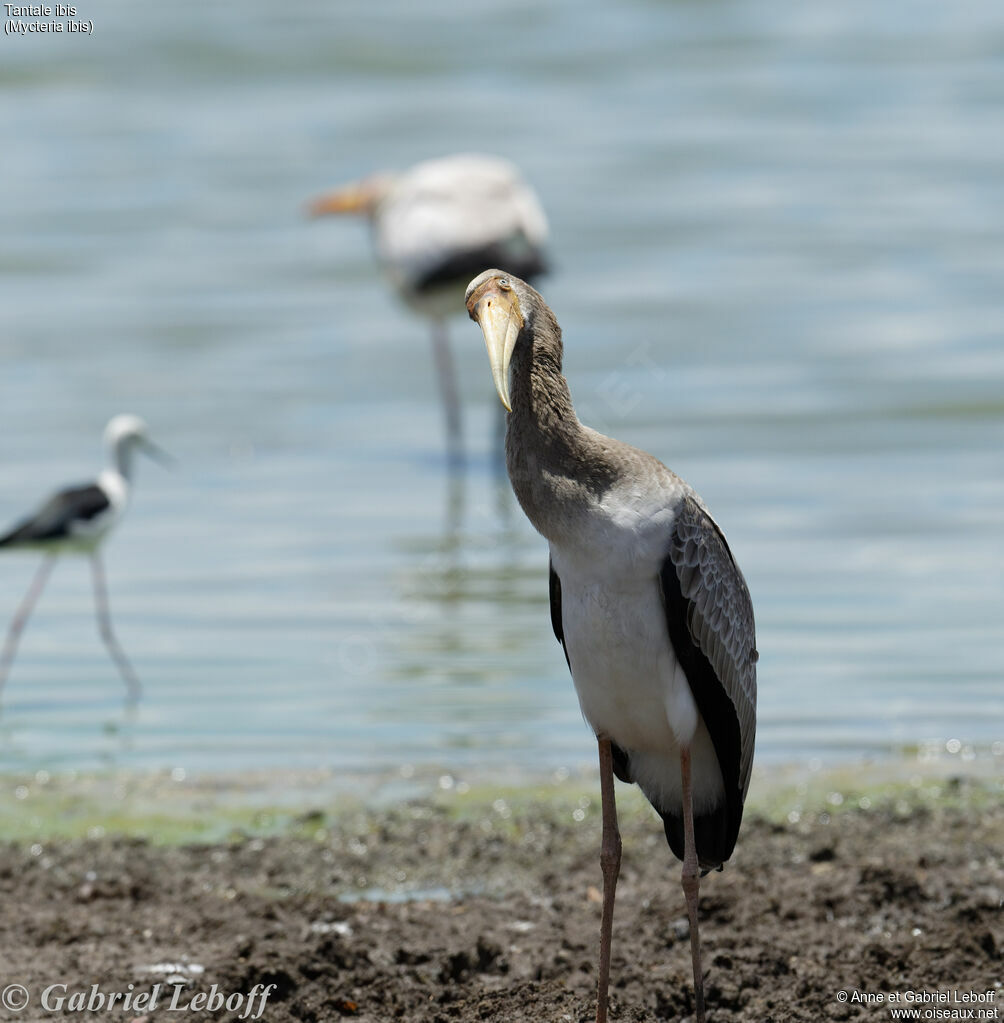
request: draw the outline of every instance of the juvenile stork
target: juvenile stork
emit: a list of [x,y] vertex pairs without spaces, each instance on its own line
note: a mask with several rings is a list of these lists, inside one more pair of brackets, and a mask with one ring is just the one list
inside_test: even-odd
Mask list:
[[422,162],[399,174],[377,174],[319,197],[308,206],[313,215],[360,213],[368,218],[378,261],[392,288],[411,310],[431,321],[433,349],[446,421],[449,452],[454,460],[462,458],[462,434],[459,395],[446,325],[447,318],[459,312],[461,297],[471,276],[487,265],[500,265],[530,281],[547,270],[548,223],[538,198],[513,164],[494,156],[464,153]]
[[603,900],[596,1023],[606,1021],[613,906],[621,853],[612,776],[637,784],[663,819],[669,847],[683,862],[682,881],[689,917],[697,1019],[703,1023],[705,1013],[697,912],[699,877],[729,860],[737,840],[755,747],[756,654],[753,609],[747,586],[721,531],[695,491],[651,455],[585,427],[577,419],[562,371],[562,332],[550,308],[532,287],[502,270],[487,270],[470,283],[465,301],[470,316],[482,327],[497,393],[508,412],[505,445],[507,468],[516,497],[533,525],[549,541],[551,623],[568,662],[584,717],[598,738],[601,788]]
[[170,458],[150,441],[146,424],[137,416],[121,413],[110,420],[104,432],[104,442],[109,455],[109,466],[92,482],[60,490],[28,517],[0,538],[0,548],[33,548],[44,552],[43,561],[9,627],[0,659],[0,692],[4,684],[15,655],[21,633],[44,587],[59,554],[67,552],[85,553],[90,556],[97,617],[100,634],[125,682],[130,701],[135,701],[140,693],[139,681],[112,630],[103,564],[99,546],[123,514],[129,499],[134,452],[140,451],[166,464]]

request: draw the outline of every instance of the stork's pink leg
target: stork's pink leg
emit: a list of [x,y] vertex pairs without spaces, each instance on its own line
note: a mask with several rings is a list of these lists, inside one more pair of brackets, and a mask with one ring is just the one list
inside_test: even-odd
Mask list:
[[607,1017],[613,911],[616,886],[621,858],[621,840],[618,828],[614,788],[613,761],[610,739],[599,738],[599,751],[602,821],[602,839],[600,860],[603,879],[603,904],[601,921],[598,996],[596,1015],[596,1023],[606,1023]]
[[705,1008],[697,909],[700,875],[695,838],[692,793],[690,748],[685,746],[681,751],[681,770],[685,849],[682,873],[682,885],[688,910],[695,991],[695,1014],[697,1023],[705,1023]]

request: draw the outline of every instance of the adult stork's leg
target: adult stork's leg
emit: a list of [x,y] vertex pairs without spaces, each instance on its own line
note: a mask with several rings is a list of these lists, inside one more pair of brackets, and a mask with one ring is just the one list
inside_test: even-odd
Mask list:
[[452,467],[460,467],[464,462],[460,401],[455,368],[449,343],[448,333],[445,320],[434,320],[432,326],[432,338],[437,377],[446,418],[448,456]]
[[15,656],[19,639],[25,625],[47,581],[55,562],[55,555],[49,554],[43,560],[9,627],[0,659],[0,689],[1,691]]
[[119,670],[126,684],[129,702],[136,702],[142,690],[139,681],[130,663],[116,638],[112,628],[103,564],[99,553],[96,549],[91,556],[93,584],[97,617],[100,634]]
[[613,759],[610,739],[599,738],[599,753],[602,819],[601,869],[603,880],[603,904],[601,921],[598,996],[596,1015],[596,1023],[606,1023],[607,1017],[612,925],[615,893],[621,858],[621,838],[618,830],[614,788]]
[[491,402],[495,407],[494,434],[492,444],[492,457],[496,473],[500,478],[505,479],[506,473],[505,440],[508,414],[504,406],[498,401]]
[[705,1023],[705,1011],[700,942],[698,926],[698,897],[700,877],[699,863],[696,850],[693,812],[690,749],[685,745],[681,751],[681,769],[685,848],[682,873],[682,885],[688,910],[695,992],[695,1014],[697,1023]]

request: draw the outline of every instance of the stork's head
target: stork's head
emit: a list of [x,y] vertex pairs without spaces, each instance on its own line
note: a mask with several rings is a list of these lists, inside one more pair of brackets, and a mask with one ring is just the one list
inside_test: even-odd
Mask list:
[[469,284],[466,293],[466,307],[471,318],[482,327],[496,390],[505,408],[510,411],[509,366],[520,336],[532,330],[534,321],[540,309],[547,308],[539,294],[528,283],[501,270],[491,269],[482,273]]

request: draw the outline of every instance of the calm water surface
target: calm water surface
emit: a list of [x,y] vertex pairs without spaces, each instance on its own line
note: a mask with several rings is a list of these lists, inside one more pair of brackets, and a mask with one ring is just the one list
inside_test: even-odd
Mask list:
[[[62,561],[30,625],[2,701],[0,771],[177,767],[195,771],[310,766],[370,772],[410,764],[470,771],[577,766],[595,755],[547,615],[546,551],[495,474],[491,446],[493,392],[478,328],[459,318],[452,329],[465,387],[469,469],[462,481],[449,477],[425,327],[396,305],[376,273],[364,224],[306,221],[301,204],[318,190],[369,171],[459,150],[495,151],[518,161],[541,194],[552,221],[555,271],[542,288],[565,328],[567,373],[583,420],[654,452],[699,489],[726,530],[755,597],[760,655],[760,755],[764,761],[857,758],[933,741],[982,755],[1004,739],[1004,301],[1004,13],[996,2],[791,5],[777,1],[517,4],[502,18],[497,4],[142,4],[84,0],[93,36],[4,38],[0,63],[0,520],[14,520],[51,489],[101,468],[100,430],[113,412],[140,412],[180,469],[140,464],[133,508],[106,551],[117,629],[146,686],[136,715],[124,712],[121,685],[94,630],[86,562]],[[0,561],[0,618],[6,621],[29,584],[37,558],[7,553]]]

